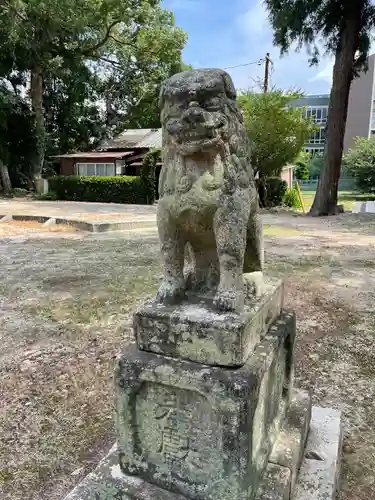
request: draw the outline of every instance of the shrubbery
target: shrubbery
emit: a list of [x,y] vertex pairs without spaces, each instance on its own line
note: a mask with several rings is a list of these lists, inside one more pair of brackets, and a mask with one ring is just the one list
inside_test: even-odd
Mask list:
[[58,200],[68,200],[77,201],[115,203],[144,204],[147,202],[147,194],[141,181],[140,177],[120,176],[107,177],[85,176],[59,176],[50,179],[50,190],[55,193]]
[[298,209],[302,208],[301,205],[297,190],[296,188],[288,188],[284,196],[283,201],[283,205],[288,206],[286,207]]
[[354,148],[349,150],[343,157],[343,171],[354,178],[357,186],[361,191],[369,193],[375,193],[375,138],[366,139],[357,137]]
[[160,156],[160,149],[156,149],[152,150],[145,154],[141,170],[140,177],[141,184],[146,194],[146,204],[153,204],[155,200],[156,196],[156,166],[157,160]]
[[263,207],[270,207],[281,206],[283,202],[284,197],[288,189],[287,182],[283,180],[278,177],[270,177],[263,179],[258,179],[257,181],[258,193],[259,191],[260,205]]

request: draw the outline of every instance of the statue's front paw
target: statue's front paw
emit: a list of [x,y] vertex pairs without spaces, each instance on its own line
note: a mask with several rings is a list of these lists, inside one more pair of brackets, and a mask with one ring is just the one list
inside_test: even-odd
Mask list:
[[168,304],[172,304],[177,302],[183,299],[185,295],[185,284],[177,281],[170,281],[164,280],[158,289],[156,300],[161,303]]
[[240,312],[243,310],[244,300],[243,292],[234,289],[226,290],[221,290],[219,289],[215,297],[214,302],[215,307],[220,311],[227,312]]

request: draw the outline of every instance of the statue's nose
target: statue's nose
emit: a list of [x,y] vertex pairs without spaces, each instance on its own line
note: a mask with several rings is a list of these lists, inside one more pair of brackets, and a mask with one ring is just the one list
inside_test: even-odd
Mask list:
[[191,101],[189,104],[189,109],[184,112],[183,116],[183,120],[186,122],[191,124],[204,122],[205,119],[203,110],[196,101]]
[[199,103],[198,102],[193,100],[193,102],[192,100],[189,104],[189,108],[199,107]]

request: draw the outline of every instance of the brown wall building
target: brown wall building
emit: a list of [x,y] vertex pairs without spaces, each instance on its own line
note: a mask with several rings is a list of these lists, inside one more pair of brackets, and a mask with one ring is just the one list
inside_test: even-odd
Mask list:
[[369,57],[368,62],[369,69],[366,73],[362,72],[359,77],[353,80],[349,97],[348,112],[344,145],[345,152],[354,146],[354,141],[356,136],[367,138],[371,137],[375,132],[374,99],[375,71],[375,54]]
[[[374,107],[375,65],[375,54],[369,57],[368,62],[369,68],[367,72],[362,72],[352,83],[349,97],[348,112],[345,137],[344,140],[344,152],[353,147],[356,137],[361,137],[368,138],[375,134],[375,111]],[[322,95],[307,95],[293,102],[292,106],[303,107],[306,109],[306,116],[312,117],[319,129],[306,143],[306,150],[314,154],[322,154],[324,150],[325,140],[325,130],[328,118],[329,106],[329,94]]]

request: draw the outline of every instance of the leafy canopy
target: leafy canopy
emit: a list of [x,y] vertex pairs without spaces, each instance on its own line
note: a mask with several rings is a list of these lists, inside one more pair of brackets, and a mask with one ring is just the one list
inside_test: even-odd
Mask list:
[[353,70],[357,71],[365,67],[371,43],[371,30],[375,23],[375,7],[371,0],[328,0],[324,1],[318,0],[264,0],[269,13],[269,19],[274,30],[274,43],[280,47],[282,53],[286,53],[292,45],[296,44],[297,51],[306,45],[310,58],[310,64],[317,64],[321,55],[322,50],[331,54],[335,54],[339,46],[341,33],[346,21],[350,20],[356,10],[361,9],[361,16],[358,41],[358,51],[354,63]]
[[[31,158],[35,158],[35,151],[45,150],[47,156],[79,150],[88,150],[96,147],[102,139],[113,135],[124,128],[159,127],[158,91],[162,80],[183,68],[181,52],[186,42],[186,34],[175,25],[173,13],[161,7],[161,0],[5,0],[0,8],[0,83],[5,81],[8,88],[12,88],[15,96],[26,95],[25,102],[34,110],[36,131]],[[30,92],[30,77],[34,74],[39,75],[39,85]]]
[[375,136],[369,139],[357,137],[355,143],[355,147],[349,150],[343,157],[343,165],[346,172],[352,176],[353,176],[359,189],[364,192],[371,193],[375,193]]
[[284,166],[294,161],[300,152],[306,141],[313,134],[315,128],[310,119],[306,118],[302,115],[301,108],[290,107],[292,101],[301,97],[301,93],[294,91],[287,91],[276,90],[266,93],[258,93],[247,91],[238,96],[238,100],[243,112],[245,127],[251,143],[251,158],[254,171],[262,177],[279,176]]

